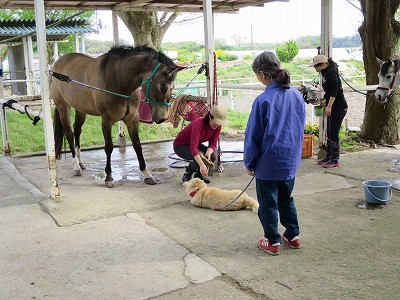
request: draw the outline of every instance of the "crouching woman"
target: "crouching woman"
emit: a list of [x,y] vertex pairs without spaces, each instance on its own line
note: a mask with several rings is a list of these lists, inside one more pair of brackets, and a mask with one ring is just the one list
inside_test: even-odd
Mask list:
[[[220,134],[222,125],[225,125],[227,112],[225,107],[221,106],[214,106],[204,118],[199,118],[193,121],[178,134],[173,143],[174,150],[177,155],[183,159],[191,161],[187,167],[181,181],[184,182],[189,181],[193,176],[202,179],[205,183],[211,183],[208,177],[208,169],[202,160],[199,154],[201,151],[205,157],[213,162],[216,160],[216,156],[215,152]],[[208,142],[208,146],[205,145],[204,142]]]

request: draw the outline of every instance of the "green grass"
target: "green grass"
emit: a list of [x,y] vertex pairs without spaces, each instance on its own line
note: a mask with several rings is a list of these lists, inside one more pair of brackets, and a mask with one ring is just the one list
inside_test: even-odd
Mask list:
[[[15,111],[6,110],[9,143],[11,152],[12,155],[27,154],[36,152],[45,151],[44,128],[44,122],[41,120],[34,126],[28,117]],[[101,117],[87,116],[86,122],[83,126],[81,138],[81,147],[87,147],[100,146],[104,145],[104,140],[101,128]],[[156,125],[140,123],[139,128],[139,134],[141,141],[155,140],[162,138],[166,139],[175,137],[181,128],[173,128],[172,124],[167,123]],[[118,122],[113,126],[112,133],[114,142],[118,142]],[[126,141],[130,142],[125,125],[124,128],[126,135]],[[2,146],[0,153],[4,153],[4,149]],[[2,140],[2,135],[0,132],[1,142]]]

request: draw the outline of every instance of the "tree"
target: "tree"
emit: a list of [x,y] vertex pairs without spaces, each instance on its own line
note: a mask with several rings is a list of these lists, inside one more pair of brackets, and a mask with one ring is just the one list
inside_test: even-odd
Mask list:
[[237,47],[241,47],[247,39],[246,37],[237,35],[238,34],[235,34],[230,37],[235,41],[235,43],[239,46]]
[[158,12],[134,11],[121,11],[117,14],[122,20],[133,36],[135,45],[146,45],[160,50],[161,46],[162,40],[166,32],[171,25],[178,16],[178,12],[169,13],[165,12],[161,14],[156,13]]
[[[398,11],[400,4],[400,0],[371,1],[365,0],[360,0],[361,10],[364,16],[364,20],[359,30],[363,44],[364,67],[366,74],[366,81],[367,85],[374,85],[378,84],[378,79],[379,65],[376,60],[376,57],[385,60],[389,57],[394,59],[397,54],[396,52],[399,44],[400,30],[400,23],[396,21],[395,16]],[[365,112],[362,129],[360,135],[363,139],[371,140],[378,143],[391,144],[400,144],[400,117],[399,110],[400,96],[395,93],[387,104],[383,105],[377,102],[371,93],[366,99],[366,103]]]
[[283,45],[278,45],[276,48],[276,53],[280,61],[288,63],[289,62],[291,62],[298,53],[299,51],[299,49],[295,41],[293,40],[289,40]]

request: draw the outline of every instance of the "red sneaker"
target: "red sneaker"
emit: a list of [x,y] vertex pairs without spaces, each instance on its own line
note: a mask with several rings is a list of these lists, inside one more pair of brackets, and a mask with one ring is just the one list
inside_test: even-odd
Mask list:
[[297,236],[296,236],[290,240],[288,240],[283,234],[282,236],[282,240],[288,244],[291,248],[298,249],[301,247],[301,241],[299,237]]
[[280,247],[280,243],[275,243],[271,245],[268,239],[264,238],[260,238],[258,242],[258,244],[259,248],[272,255],[279,255]]

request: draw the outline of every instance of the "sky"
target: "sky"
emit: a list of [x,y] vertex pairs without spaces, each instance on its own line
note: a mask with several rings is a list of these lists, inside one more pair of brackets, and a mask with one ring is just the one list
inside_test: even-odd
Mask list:
[[[251,31],[253,34],[253,43],[274,43],[285,42],[291,39],[295,39],[301,36],[314,35],[319,35],[321,31],[321,0],[291,0],[288,2],[274,2],[266,4],[264,7],[252,7],[240,9],[239,13],[231,14],[215,14],[214,21],[214,39],[224,39],[228,45],[235,45],[236,43],[232,37],[236,35],[244,40],[245,43],[251,43]],[[338,37],[348,36],[356,34],[358,28],[361,24],[363,17],[361,11],[350,4],[345,0],[333,0],[333,36]],[[163,42],[173,42],[194,41],[200,43],[204,43],[204,28],[202,15],[198,14],[201,17],[193,21],[189,24],[172,24],[168,30],[164,37]],[[89,39],[106,40],[112,40],[112,20],[110,11],[99,11],[97,17],[105,28],[99,29],[100,33],[96,35],[89,35]],[[120,38],[128,42],[133,43],[133,39],[129,31],[121,20],[119,20],[119,34]],[[354,5],[359,6],[359,1],[352,1]]]

